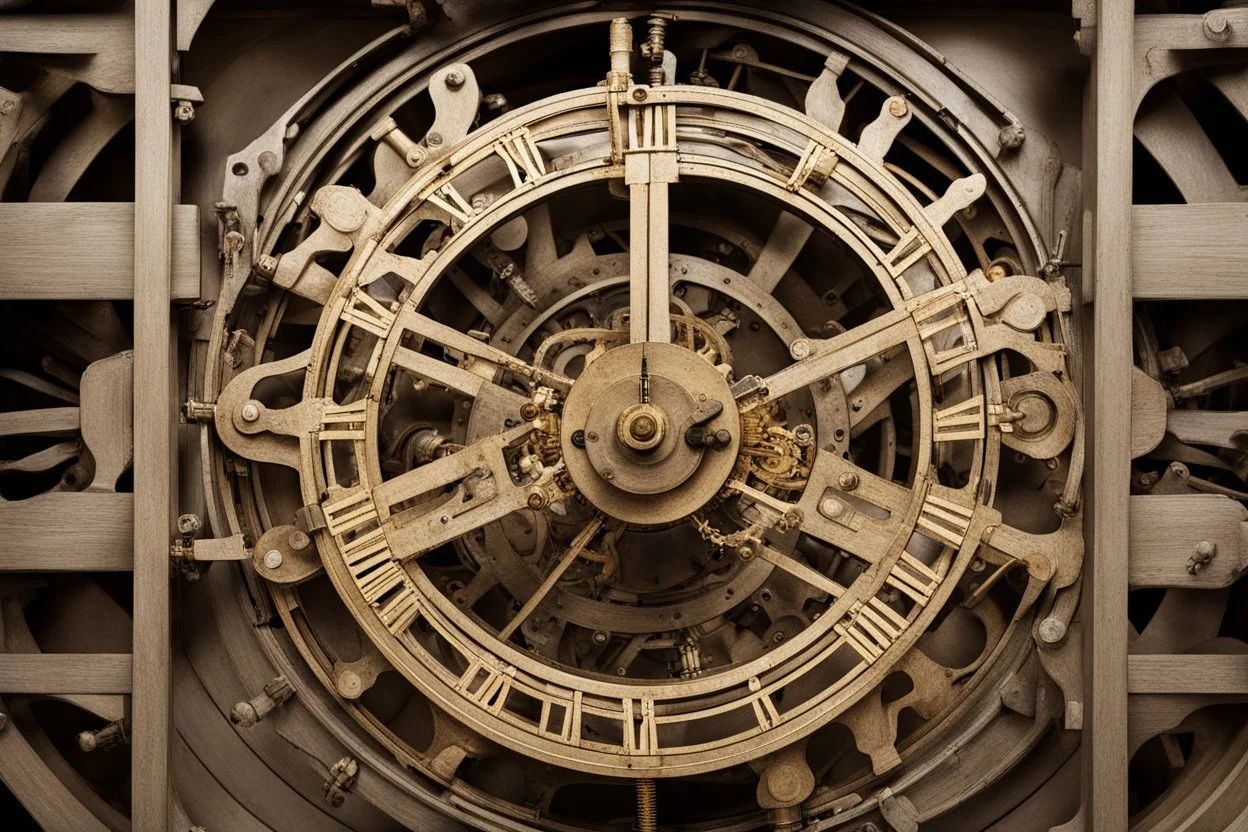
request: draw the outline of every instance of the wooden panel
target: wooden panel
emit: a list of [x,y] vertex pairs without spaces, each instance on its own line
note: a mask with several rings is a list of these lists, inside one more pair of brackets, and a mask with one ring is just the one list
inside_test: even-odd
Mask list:
[[1133,276],[1135,297],[1142,299],[1215,299],[1248,298],[1248,205],[1241,203],[1208,203],[1210,204],[1133,206]]
[[[135,234],[135,212],[133,203],[70,203],[0,203],[0,300],[130,299],[134,292]],[[200,297],[199,207],[194,205],[177,205],[173,213],[173,300],[194,300]]]
[[133,495],[126,493],[61,492],[46,494],[19,502],[0,502],[0,527],[3,531],[4,545],[0,547],[0,571],[113,571],[130,570],[133,562]]
[[[1134,587],[1155,587],[1220,588],[1230,585],[1248,564],[1245,544],[1248,539],[1248,512],[1236,501],[1226,496],[1205,494],[1201,495],[1154,495],[1130,497],[1130,584]],[[1216,545],[1215,556],[1193,576],[1186,569],[1188,560],[1200,541],[1208,541]]]
[[1088,523],[1091,538],[1084,572],[1088,588],[1085,624],[1086,673],[1084,743],[1084,808],[1088,828],[1103,832],[1127,832],[1127,747],[1128,553],[1127,549],[1131,432],[1122,427],[1131,423],[1132,329],[1131,237],[1134,11],[1133,0],[1101,0],[1096,6],[1095,44],[1090,91],[1090,143],[1085,141],[1094,233],[1084,260],[1095,288],[1088,437],[1093,437],[1089,454]]
[[0,653],[0,693],[33,694],[109,694],[130,693],[132,685],[132,663],[130,654]]
[[1133,655],[1128,658],[1128,688],[1132,694],[1187,694],[1248,695],[1248,655],[1211,655],[1184,654],[1180,655]]
[[134,431],[136,437],[134,459],[134,668],[132,758],[132,822],[135,830],[164,830],[170,827],[171,759],[171,672],[169,546],[173,531],[175,466],[175,414],[176,366],[172,324],[171,291],[173,206],[176,201],[173,172],[177,165],[169,93],[172,78],[173,28],[171,0],[134,0],[136,62],[136,148],[134,257],[134,387]]
[[62,69],[71,77],[84,81],[102,92],[115,93],[130,93],[134,91],[135,49],[132,20],[125,10],[117,11],[103,11],[87,14],[6,14],[0,29],[0,52],[37,53],[48,56],[91,56],[84,60],[79,58],[57,60],[50,57],[41,58],[40,63]]

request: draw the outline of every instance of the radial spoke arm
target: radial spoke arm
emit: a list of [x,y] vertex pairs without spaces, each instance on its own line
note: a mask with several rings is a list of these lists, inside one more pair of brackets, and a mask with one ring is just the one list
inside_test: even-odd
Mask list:
[[437,548],[459,536],[525,507],[531,493],[551,483],[556,469],[546,469],[537,481],[519,485],[512,482],[503,450],[523,438],[532,428],[526,423],[501,434],[489,437],[450,455],[418,467],[372,489],[374,502],[385,516],[396,506],[436,494],[418,508],[402,509],[383,520],[382,526],[394,557],[401,559],[418,556]]
[[629,188],[630,212],[629,248],[630,264],[630,342],[671,342],[670,304],[669,219],[669,184],[677,179],[677,165],[675,148],[675,108],[671,106],[648,106],[631,109],[629,116],[631,147],[626,157],[625,182]]
[[[840,335],[824,340],[798,339],[790,348],[800,360],[761,381],[762,394],[761,403],[772,401],[843,371],[903,343],[910,337],[917,334],[917,329],[908,309],[898,309],[880,316]],[[759,387],[746,385],[740,388],[747,393]]]
[[406,309],[399,321],[404,328],[443,347],[498,367],[529,379],[533,382],[563,392],[571,388],[571,380],[559,374],[535,367],[504,351],[410,309]]
[[784,554],[769,546],[764,545],[760,549],[758,556],[771,564],[834,598],[842,597],[848,589],[817,570],[794,558]]
[[603,516],[598,515],[585,526],[572,541],[562,557],[513,618],[504,626],[499,635],[500,640],[506,641],[540,605],[602,527],[604,522]]

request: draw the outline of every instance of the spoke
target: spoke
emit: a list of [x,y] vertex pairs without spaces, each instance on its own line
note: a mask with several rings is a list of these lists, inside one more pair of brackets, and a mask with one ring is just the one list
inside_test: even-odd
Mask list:
[[878,421],[884,414],[882,406],[900,387],[915,378],[913,364],[908,355],[899,354],[889,360],[869,375],[849,394],[851,436],[856,437]]
[[630,342],[671,342],[670,302],[669,221],[669,183],[676,180],[675,127],[675,108],[671,106],[648,106],[630,110],[629,129],[633,144],[626,161],[626,182],[629,187],[630,213],[629,245],[630,267]]
[[400,324],[407,329],[446,348],[485,362],[529,379],[533,382],[563,392],[570,389],[572,381],[561,375],[535,367],[504,351],[408,308],[402,313]]
[[852,367],[903,343],[918,331],[909,310],[904,308],[891,311],[835,337],[821,341],[799,340],[793,344],[805,344],[810,354],[763,380],[762,385],[766,392],[759,403],[770,402]]
[[493,396],[499,407],[506,412],[517,412],[530,399],[506,388],[492,384],[489,380],[461,367],[400,346],[396,351],[393,360],[394,364],[414,374],[444,387],[451,391],[477,399],[487,395]]
[[763,248],[748,275],[749,279],[766,292],[770,293],[790,269],[812,234],[813,227],[795,215],[786,212],[780,214]]
[[499,633],[499,639],[506,642],[514,633],[545,599],[604,524],[603,515],[598,515],[587,523],[570,544],[562,557],[517,613]]
[[794,558],[786,555],[769,546],[763,545],[757,555],[762,559],[834,598],[839,598],[844,596],[848,589],[822,573]]
[[524,438],[532,428],[527,423],[498,435],[488,437],[460,451],[416,468],[373,488],[373,500],[385,515],[396,505],[454,488],[450,493],[415,517],[408,516],[419,509],[403,510],[382,522],[386,537],[395,558],[404,559],[422,555],[466,533],[503,517],[526,506],[528,497],[535,487],[541,487],[555,474],[554,469],[548,469],[538,482],[517,486],[511,480],[503,450]]

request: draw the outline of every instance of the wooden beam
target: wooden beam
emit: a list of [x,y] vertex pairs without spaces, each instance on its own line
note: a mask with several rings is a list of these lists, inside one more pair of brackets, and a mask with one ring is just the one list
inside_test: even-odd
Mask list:
[[1128,689],[1131,694],[1181,694],[1248,695],[1248,655],[1196,654],[1173,655],[1131,655],[1128,664]]
[[1131,446],[1131,431],[1120,429],[1131,420],[1132,330],[1131,238],[1134,12],[1134,0],[1101,0],[1096,7],[1095,45],[1090,85],[1090,125],[1093,132],[1084,165],[1090,170],[1093,238],[1085,258],[1095,290],[1091,400],[1088,504],[1090,537],[1086,570],[1088,585],[1085,644],[1084,805],[1087,828],[1103,832],[1127,832],[1128,802],[1127,782],[1128,522]]
[[4,542],[0,549],[0,572],[105,571],[131,570],[133,562],[133,493],[58,492],[41,495],[24,501],[0,502],[0,527],[3,531]]
[[85,654],[57,653],[0,653],[0,693],[25,694],[115,694],[130,693],[132,686],[132,663],[130,654],[89,653]]
[[[67,203],[0,203],[0,300],[131,299],[134,295],[135,236],[135,211],[133,203]],[[198,205],[177,205],[173,212],[172,293],[173,300],[195,300],[200,298],[200,246]]]
[[134,243],[134,429],[136,438],[134,453],[134,686],[132,700],[132,825],[135,830],[166,830],[170,827],[171,761],[171,671],[169,549],[173,529],[175,469],[174,396],[176,385],[171,300],[172,242],[174,191],[174,130],[169,94],[172,78],[173,28],[171,0],[134,0],[136,64],[135,101],[136,153]]
[[1132,261],[1134,296],[1140,299],[1223,299],[1248,298],[1248,205],[1241,203],[1208,203],[1204,204],[1133,206]]
[[[1143,495],[1130,497],[1130,586],[1135,587],[1163,587],[1214,589],[1230,586],[1248,566],[1248,513],[1241,504],[1227,496],[1209,494],[1189,495]],[[1188,571],[1188,560],[1201,542],[1213,543],[1215,556],[1193,574]]]

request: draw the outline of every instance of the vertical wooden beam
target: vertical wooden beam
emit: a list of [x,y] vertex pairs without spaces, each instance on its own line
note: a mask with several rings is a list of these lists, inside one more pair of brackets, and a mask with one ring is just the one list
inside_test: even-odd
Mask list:
[[1128,423],[1131,417],[1132,311],[1130,244],[1131,240],[1134,0],[1098,0],[1091,86],[1094,142],[1085,152],[1092,169],[1093,231],[1090,256],[1094,286],[1092,381],[1089,437],[1096,435],[1090,456],[1089,500],[1091,540],[1085,567],[1089,585],[1085,672],[1084,787],[1086,828],[1101,832],[1127,832],[1127,624],[1130,431],[1114,428]]
[[132,828],[137,832],[164,832],[169,829],[170,783],[170,710],[169,547],[172,535],[174,443],[171,281],[173,178],[173,121],[169,94],[172,75],[172,25],[170,0],[135,0],[136,93],[135,266],[134,315],[134,605],[132,785]]

